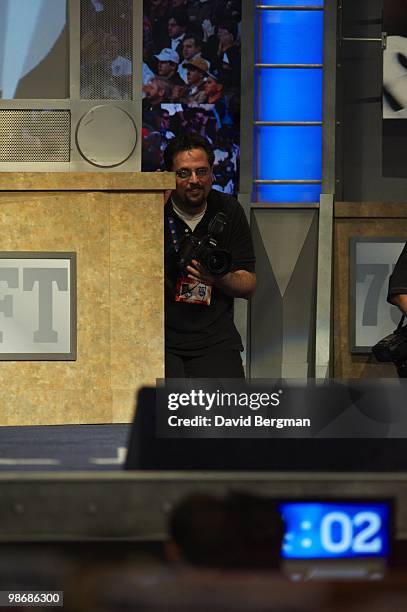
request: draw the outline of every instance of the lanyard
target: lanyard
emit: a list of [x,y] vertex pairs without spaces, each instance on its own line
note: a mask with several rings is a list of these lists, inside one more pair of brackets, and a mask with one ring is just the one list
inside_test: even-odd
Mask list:
[[171,237],[175,252],[178,253],[180,248],[179,243],[178,237],[176,229],[176,224],[174,219],[170,214],[168,217],[169,226]]

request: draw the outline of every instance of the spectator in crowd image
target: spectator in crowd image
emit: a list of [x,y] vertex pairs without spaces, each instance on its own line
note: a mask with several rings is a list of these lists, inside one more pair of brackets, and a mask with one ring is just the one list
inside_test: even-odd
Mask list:
[[188,19],[185,10],[173,10],[170,14],[168,22],[168,33],[170,40],[170,46],[173,51],[177,52],[178,55],[182,54],[182,43],[186,33],[188,23]]
[[150,82],[154,77],[155,79],[155,75],[149,67],[145,62],[143,62],[142,67],[142,79],[143,85],[145,85]]
[[164,47],[168,47],[169,45],[168,29],[169,9],[169,0],[149,0],[146,4],[148,8],[147,15],[150,21],[152,29],[152,35],[154,51],[157,52]]
[[[81,38],[81,97],[91,99],[103,98],[112,99],[128,99],[130,96],[130,91],[126,91],[125,81],[131,79],[131,74],[119,74],[121,70],[126,70],[126,59],[118,54],[118,41],[117,37],[111,34],[103,33],[97,35],[90,31]],[[98,79],[93,78],[96,71],[98,74]],[[117,70],[118,74],[113,73],[113,69]],[[117,77],[124,76],[124,81]]]
[[[240,0],[144,0],[143,40],[144,125],[149,139],[149,160],[162,159],[163,145],[167,140],[158,129],[155,115],[160,113],[162,103],[174,105],[169,117],[169,131],[176,135],[182,133],[203,135],[215,148],[214,188],[228,193],[238,188],[240,109],[240,50],[238,28],[241,17]],[[162,96],[162,86],[158,96],[156,78],[169,84],[170,90]],[[225,126],[232,130],[228,136],[226,145],[222,136],[218,140],[218,132]],[[154,32],[161,28],[160,45]],[[163,23],[166,18],[167,29],[164,33]],[[154,144],[158,150],[153,153]]]
[[184,65],[187,71],[187,82],[188,86],[185,97],[187,105],[204,103],[206,99],[206,94],[204,90],[204,80],[207,74],[209,67],[209,65],[207,61],[201,57],[196,58],[191,60]]
[[[130,48],[131,44],[131,31],[129,27],[130,17],[132,13],[132,0],[88,0],[87,4],[81,2],[81,27],[88,26],[95,34],[101,32],[110,33],[118,36],[124,48]],[[82,15],[82,3],[84,6]]]
[[216,135],[216,121],[212,111],[207,111],[199,105],[198,107],[189,109],[188,122],[188,131],[192,134],[197,134],[206,139],[213,145]]
[[238,147],[234,150],[236,138],[237,136],[233,129],[229,128],[223,125],[222,128],[218,130],[216,137],[216,141],[214,150],[215,158],[215,165],[219,159],[220,161],[220,155],[218,158],[218,151],[222,151],[225,155],[221,158],[223,162],[227,157],[236,168],[237,159],[236,156],[236,152],[240,151]]
[[226,85],[235,88],[240,87],[240,65],[241,61],[240,54],[240,50],[237,44],[237,25],[232,22],[223,22],[218,25],[217,33],[217,37],[219,41],[217,53],[217,60],[216,65],[223,80]]
[[188,495],[176,505],[171,514],[168,527],[169,538],[166,544],[166,554],[169,561],[178,564],[186,564],[199,568],[211,568],[235,570],[250,569],[279,569],[281,552],[284,535],[284,523],[274,501],[264,497],[243,493],[231,493],[224,500],[211,495],[201,493]]
[[161,163],[161,137],[159,132],[150,132],[147,127],[143,127],[142,132],[142,171],[148,172],[152,172],[159,168]]
[[161,108],[156,112],[155,119],[155,129],[159,132],[160,136],[160,152],[161,150],[160,167],[163,163],[163,154],[170,140],[176,136],[170,129],[170,118],[169,111]]
[[154,50],[154,44],[152,36],[152,26],[150,20],[145,14],[143,17],[143,56],[144,62],[148,65],[150,64],[153,58]]
[[215,12],[214,17],[215,22],[218,23],[225,21],[230,20],[237,24],[241,21],[241,4],[242,0],[218,0],[216,4]]
[[179,84],[176,83],[172,85],[172,87],[170,97],[170,102],[179,104],[184,102],[187,88],[187,84],[182,81],[182,78]]
[[155,77],[149,81],[146,85],[143,86],[143,92],[145,96],[143,100],[143,125],[150,126],[151,129],[154,129],[155,123],[155,112],[160,108],[163,101],[168,100],[171,90],[170,84],[164,79]]
[[204,81],[203,88],[206,98],[204,103],[214,105],[219,124],[223,124],[225,120],[227,111],[226,102],[224,95],[224,85],[220,76],[210,73],[208,73]]
[[143,129],[143,171],[153,171],[163,166],[163,154],[169,142],[175,135],[170,128],[170,115],[168,110],[164,108],[155,109],[150,118],[151,125],[144,124]]
[[213,23],[214,16],[216,3],[215,0],[188,0],[187,6],[188,18],[190,23],[195,24],[202,24],[206,21]]
[[158,129],[164,138],[168,141],[175,137],[175,134],[169,129],[170,123],[170,115],[168,109],[162,108],[157,112],[158,122]]
[[228,98],[227,109],[227,118],[225,117],[224,124],[232,125],[239,129],[240,123],[240,92],[238,93],[234,93]]
[[206,96],[205,102],[211,104],[215,104],[224,97],[224,85],[219,76],[213,75],[215,74],[208,73],[205,79],[204,84],[204,89]]
[[239,148],[236,143],[238,136],[223,126],[216,134],[216,140],[214,144],[214,164],[213,168],[214,180],[213,188],[219,191],[231,194],[236,192],[236,179],[238,168],[239,152]]
[[187,82],[187,73],[186,64],[195,59],[202,57],[202,41],[197,35],[187,34],[184,39],[182,45],[182,52],[183,60],[178,67],[178,71],[181,77],[186,84]]
[[169,48],[163,48],[159,54],[155,55],[155,57],[158,61],[157,71],[158,77],[167,81],[172,86],[176,84],[183,84],[183,82],[179,75],[177,71],[180,58],[176,52]]
[[107,56],[108,62],[112,56],[111,65],[110,63],[112,75],[121,77],[122,76],[131,77],[132,73],[132,62],[129,58],[124,56],[120,54],[120,44],[118,36],[113,34],[109,34],[107,40],[106,45],[108,48]]
[[235,173],[234,168],[232,163],[227,160],[220,162],[214,166],[214,179],[213,188],[218,191],[228,194],[232,195],[235,191],[235,181],[234,183]]
[[96,12],[100,12],[104,10],[104,3],[100,0],[90,0],[90,1],[94,8]]

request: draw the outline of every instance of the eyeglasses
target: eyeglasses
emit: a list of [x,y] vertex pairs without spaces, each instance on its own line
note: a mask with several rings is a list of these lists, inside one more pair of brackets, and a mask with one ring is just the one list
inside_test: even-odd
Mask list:
[[197,178],[203,178],[207,176],[210,170],[210,168],[206,167],[200,167],[192,171],[190,168],[181,168],[175,171],[176,175],[180,178],[182,179],[186,179],[191,177],[194,172]]

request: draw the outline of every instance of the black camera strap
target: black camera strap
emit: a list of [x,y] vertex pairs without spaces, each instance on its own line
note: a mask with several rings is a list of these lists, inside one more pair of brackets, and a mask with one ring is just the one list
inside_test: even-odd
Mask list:
[[405,313],[403,313],[397,327],[397,330],[401,329],[403,327],[403,323],[406,317]]

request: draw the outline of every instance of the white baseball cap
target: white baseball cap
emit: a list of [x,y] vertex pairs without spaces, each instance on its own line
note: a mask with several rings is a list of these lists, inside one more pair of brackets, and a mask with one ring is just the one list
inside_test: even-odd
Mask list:
[[170,48],[165,48],[161,50],[160,54],[155,55],[156,58],[160,61],[169,61],[178,64],[180,60],[178,53],[174,51]]

